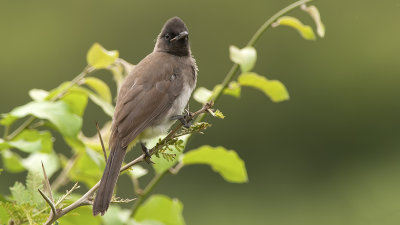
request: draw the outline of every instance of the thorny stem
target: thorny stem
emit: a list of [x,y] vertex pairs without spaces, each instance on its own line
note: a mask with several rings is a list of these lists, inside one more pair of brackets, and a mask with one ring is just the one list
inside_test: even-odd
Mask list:
[[[86,205],[91,205],[92,203],[91,198],[99,186],[100,185],[100,181],[95,185],[80,198],[70,205],[62,209],[56,209],[55,214],[51,213],[48,219],[44,225],[49,225],[53,223],[58,219],[74,209],[81,206]],[[179,124],[160,142],[165,143],[154,147],[150,151],[149,149],[149,154],[152,155],[166,145],[168,141],[174,138],[177,132],[183,125]],[[195,112],[189,115],[189,119],[193,119],[199,115],[207,112],[213,105],[212,101],[209,103],[205,104],[202,108]],[[132,161],[128,163],[120,169],[120,173],[128,169],[132,166],[136,164],[144,161],[145,155],[143,154],[138,157]],[[139,197],[137,201],[140,201],[140,205],[145,198],[151,191],[154,187],[158,181],[153,179],[153,184],[147,186],[143,193],[143,196]],[[53,211],[54,204],[50,201],[46,200],[47,196],[42,195]],[[166,174],[160,174],[161,176],[157,178],[160,179]]]
[[[298,7],[313,0],[300,0],[284,8],[275,14],[271,17],[263,24],[261,26],[254,34],[251,38],[247,45],[248,46],[254,46],[259,39],[271,25],[272,23],[280,17]],[[153,189],[169,170],[167,170],[155,176],[150,183],[146,186],[144,194],[138,198],[138,199],[135,203],[131,212],[131,217],[133,217],[137,209],[149,194],[146,190],[150,191]],[[213,100],[215,103],[219,99],[223,92],[223,91],[233,79],[239,68],[239,64],[234,64],[228,73],[225,77],[221,85],[223,85],[214,96]],[[205,113],[197,117],[196,122],[200,122],[205,118]],[[193,136],[189,135],[189,139]]]
[[[66,88],[57,95],[53,97],[53,98],[49,100],[53,102],[62,98],[74,85],[79,83],[84,77],[90,73],[95,70],[95,68],[90,66],[86,66],[84,70],[72,80]],[[31,124],[35,119],[35,117],[34,116],[30,116],[28,119],[9,135],[5,137],[6,140],[10,140],[12,139],[19,134]]]

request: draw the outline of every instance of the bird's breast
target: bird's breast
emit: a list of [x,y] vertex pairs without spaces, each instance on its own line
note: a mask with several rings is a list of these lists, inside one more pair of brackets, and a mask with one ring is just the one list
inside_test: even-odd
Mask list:
[[172,104],[171,108],[165,113],[163,117],[157,119],[153,125],[146,128],[140,135],[140,139],[146,140],[147,139],[151,139],[156,137],[167,133],[169,129],[174,123],[175,121],[170,119],[173,116],[178,115],[182,115],[186,106],[187,105],[194,88],[195,88],[196,80],[192,81],[186,80],[186,78],[192,79],[192,77],[187,76],[184,80],[182,90],[176,98]]
[[177,115],[181,115],[183,112],[188,102],[192,92],[194,88],[194,86],[192,87],[188,84],[183,87],[181,94],[177,97],[173,103],[172,107],[168,110],[164,117],[159,119],[158,121],[151,126],[146,128],[140,135],[139,139],[146,140],[151,139],[161,135],[166,134],[175,121],[170,119],[172,118],[170,117]]

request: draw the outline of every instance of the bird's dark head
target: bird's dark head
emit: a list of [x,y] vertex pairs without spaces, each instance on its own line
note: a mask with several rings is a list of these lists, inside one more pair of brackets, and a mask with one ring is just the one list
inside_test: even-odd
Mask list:
[[188,30],[186,26],[182,20],[178,17],[173,17],[166,22],[162,29],[160,34],[159,34],[157,42],[155,47],[155,51],[167,52],[174,55],[181,56],[185,56],[190,55],[189,36]]

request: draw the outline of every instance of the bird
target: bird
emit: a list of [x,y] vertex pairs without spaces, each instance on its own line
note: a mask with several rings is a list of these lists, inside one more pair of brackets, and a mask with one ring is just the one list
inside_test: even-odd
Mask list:
[[180,120],[184,125],[188,127],[184,112],[193,91],[196,85],[198,69],[195,60],[192,55],[189,42],[189,32],[183,20],[178,17],[173,17],[166,21],[159,34],[153,51],[139,62],[126,77],[118,93],[115,110],[113,117],[109,145],[110,151],[97,193],[93,202],[93,215],[104,214],[108,209],[126,152],[139,141],[145,154],[149,158],[148,151],[144,143],[150,139],[167,133],[176,120]]

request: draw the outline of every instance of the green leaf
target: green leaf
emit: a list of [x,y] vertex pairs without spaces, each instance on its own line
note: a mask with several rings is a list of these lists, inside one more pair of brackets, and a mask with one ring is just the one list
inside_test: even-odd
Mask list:
[[91,92],[88,89],[89,98],[96,104],[101,107],[106,114],[111,117],[113,117],[114,112],[114,108],[113,105],[107,102],[95,94]]
[[[213,91],[211,91],[204,87],[200,87],[196,89],[193,95],[193,98],[198,102],[202,104],[204,104],[208,102],[213,99],[217,92],[219,92],[222,87],[223,86],[219,84],[214,87]],[[230,95],[234,97],[239,98],[241,93],[241,88],[239,83],[235,81],[233,81],[229,83],[228,87],[223,90],[223,94],[228,95]]]
[[74,138],[64,137],[65,142],[76,152],[83,153],[85,153],[86,149],[86,145],[79,139],[81,138]]
[[6,209],[2,203],[4,202],[0,202],[0,224],[8,224],[8,220],[10,219],[10,216],[7,209]]
[[34,205],[30,205],[29,203],[17,204],[13,202],[0,202],[0,207],[3,207],[7,212],[10,217],[9,225],[10,224],[30,224],[34,225],[39,224],[44,224],[48,216],[49,215],[45,212],[39,212],[39,209]]
[[[84,154],[79,156],[76,162],[73,166],[69,174],[68,173],[69,178],[73,181],[77,181],[85,183],[87,187],[91,187],[96,184],[101,177],[102,176],[102,172],[105,166],[104,157],[101,155],[97,153],[99,155],[97,159],[93,160],[93,155],[91,156],[88,155],[93,153],[91,152],[92,153]],[[99,158],[102,157],[104,158]]]
[[92,208],[88,206],[83,206],[75,209],[74,210],[74,211],[63,216],[59,219],[57,220],[59,225],[98,225],[102,224],[101,221],[101,216],[93,217],[92,210]]
[[289,95],[286,88],[280,81],[274,80],[269,80],[266,78],[255,73],[244,73],[239,76],[238,81],[242,86],[249,86],[258,89],[263,92],[274,102],[280,102],[285,100],[289,100]]
[[0,140],[0,151],[4,149],[8,149],[11,148],[11,147],[8,142],[5,142],[1,137]]
[[214,113],[215,117],[222,119],[226,118],[225,117],[223,113],[219,110],[217,109]]
[[42,181],[43,179],[42,173],[33,173],[29,172],[26,179],[26,189],[28,193],[29,193],[31,197],[29,203],[32,205],[40,206],[44,206],[45,205],[45,201],[42,197],[38,191],[38,189],[42,189],[43,185]]
[[167,225],[184,225],[185,223],[184,219],[182,215],[183,205],[178,199],[172,199],[166,196],[160,195],[152,195],[142,206],[138,208],[137,212],[134,217],[135,220],[139,222],[148,220],[152,220],[159,221]]
[[111,104],[112,100],[112,97],[110,89],[107,84],[103,81],[97,78],[93,77],[86,77],[84,81],[86,85],[87,85],[94,90],[97,94],[99,96],[107,102]]
[[26,169],[32,173],[37,174],[42,174],[41,162],[42,163],[43,161],[44,167],[45,165],[47,175],[49,178],[60,168],[60,164],[59,159],[55,153],[48,154],[38,153],[34,153],[30,155],[26,158],[22,160],[21,159],[22,164]]
[[49,93],[47,91],[40,89],[33,89],[29,91],[29,94],[32,99],[36,101],[42,101],[46,100],[46,96],[47,97]]
[[[101,144],[99,140],[98,134],[96,133],[95,135],[91,137],[87,137],[83,135],[80,136],[80,137],[82,144],[88,146],[89,148],[94,150],[102,155],[103,155],[103,152]],[[112,122],[110,121],[108,121],[101,127],[100,132],[104,142],[104,146],[106,147],[106,152],[107,150],[107,146],[109,145],[109,141],[111,133],[111,128]],[[84,150],[85,152],[85,147]]]
[[126,209],[123,209],[117,205],[110,205],[109,209],[108,209],[106,214],[102,217],[103,221],[104,224],[109,225],[124,225],[128,223],[129,218],[130,214],[130,210]]
[[165,224],[159,221],[151,220],[147,220],[139,222],[135,221],[134,219],[130,219],[127,224],[128,225],[165,225]]
[[2,119],[0,120],[0,124],[4,126],[9,126],[13,124],[13,123],[19,118],[10,114],[3,114],[1,115]]
[[288,26],[293,28],[297,30],[304,39],[309,40],[315,40],[316,38],[314,33],[311,27],[307,25],[304,25],[301,21],[296,18],[288,16],[284,16],[280,18],[276,21],[276,22],[272,24],[272,27],[277,27],[281,25]]
[[26,141],[21,139],[22,140],[11,141],[9,142],[10,146],[14,147],[24,152],[30,153],[40,151],[41,149],[41,140],[30,141]]
[[321,20],[319,11],[318,10],[316,6],[312,5],[307,7],[304,3],[301,7],[301,8],[309,14],[313,19],[316,25],[317,29],[317,33],[322,39],[325,35],[325,27]]
[[237,98],[240,98],[241,91],[241,87],[239,83],[235,81],[233,81],[229,83],[227,88],[224,89],[223,94],[228,95],[230,95]]
[[234,150],[228,150],[223,147],[213,147],[205,145],[191,151],[183,155],[182,159],[183,165],[200,164],[206,164],[212,166],[213,170],[219,173],[226,181],[236,183],[243,183],[248,181],[247,173],[244,162],[237,154]]
[[120,64],[113,64],[115,65],[111,66],[110,71],[112,72],[114,81],[117,85],[117,90],[119,90],[124,80],[124,67]]
[[101,46],[100,44],[96,43],[94,43],[89,50],[87,54],[87,63],[97,69],[100,69],[105,68],[109,66],[115,62],[119,55],[118,51],[114,50],[112,51],[108,51]]
[[77,115],[72,113],[66,103],[62,101],[54,102],[36,102],[34,101],[24,105],[16,108],[9,113],[16,117],[24,117],[28,115],[33,115],[39,118],[48,120],[57,127],[61,134],[71,137],[76,137],[80,130],[82,125],[82,119]]
[[204,104],[208,102],[211,98],[213,94],[213,92],[204,87],[200,87],[196,89],[193,95],[193,98],[198,102]]
[[62,97],[61,101],[65,102],[68,105],[71,112],[81,117],[82,117],[86,108],[88,100],[88,97],[86,93],[79,91],[74,91],[72,90]]
[[28,174],[26,180],[26,188],[23,184],[19,182],[15,182],[15,183],[10,189],[12,196],[12,197],[16,202],[16,203],[20,205],[26,203],[30,205],[35,206],[39,208],[41,208],[45,206],[45,202],[42,197],[38,191],[38,189],[42,189],[42,178],[39,174],[29,173]]
[[18,172],[24,171],[25,169],[21,162],[21,159],[19,155],[7,149],[2,151],[1,152],[3,163],[4,168],[9,172],[17,173]]
[[[69,93],[79,93],[87,95],[93,102],[102,108],[105,113],[111,117],[113,116],[114,109],[113,105],[107,102],[102,98],[89,89],[85,88],[75,85],[69,91]],[[70,82],[65,82],[58,87],[52,90],[48,96],[47,99],[51,99],[53,97],[57,95],[63,90],[65,90],[65,87],[69,86]]]
[[131,167],[128,171],[129,171],[129,175],[134,178],[137,179],[143,176],[145,176],[148,172],[148,170],[139,165],[135,165]]
[[229,50],[230,52],[230,59],[235,63],[239,64],[242,72],[247,72],[251,70],[254,67],[257,57],[256,51],[254,47],[248,46],[242,49],[240,49],[235,46],[230,46]]
[[15,183],[11,188],[10,186],[10,191],[14,200],[18,203],[16,204],[21,204],[29,202],[31,198],[31,194],[28,192],[23,184],[19,182],[15,182]]
[[10,140],[9,145],[18,149],[25,152],[30,153],[40,151],[44,153],[51,153],[53,150],[53,145],[52,136],[50,132],[48,131],[40,131],[33,129],[25,129],[19,134],[11,141]]

